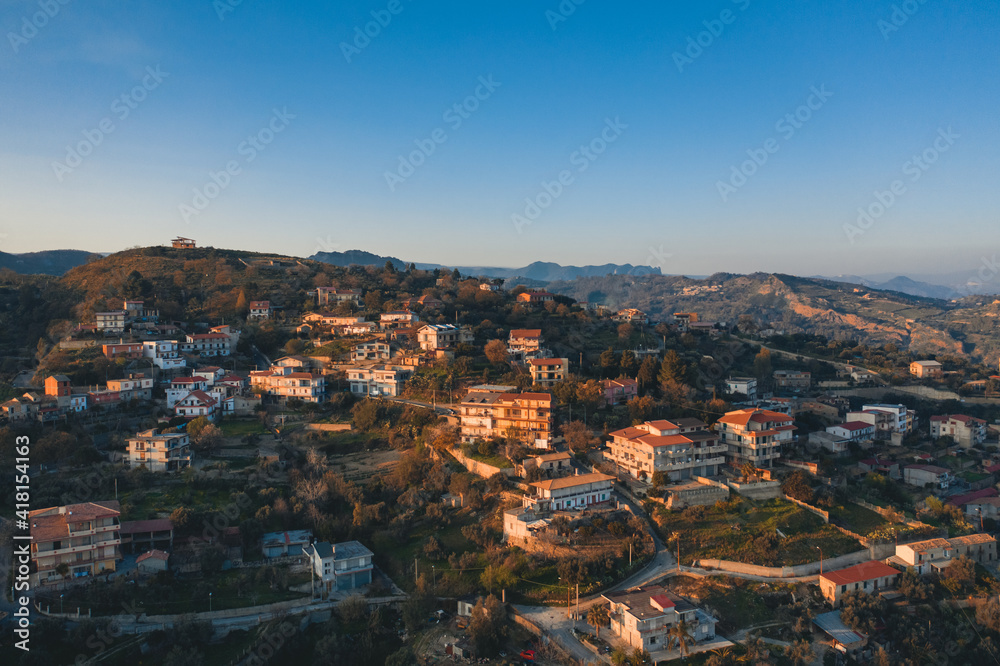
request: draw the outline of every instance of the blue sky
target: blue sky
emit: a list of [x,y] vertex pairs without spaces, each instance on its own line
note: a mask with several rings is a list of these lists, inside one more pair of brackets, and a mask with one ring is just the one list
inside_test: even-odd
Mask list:
[[[441,2],[406,0],[275,6],[255,0],[145,2],[0,1],[0,250],[18,252],[69,247],[103,252],[163,243],[179,233],[202,244],[307,255],[319,250],[363,249],[414,261],[511,266],[542,260],[566,264],[653,263],[669,273],[776,271],[804,274],[970,271],[998,247],[1000,125],[997,121],[1000,79],[1000,13],[995,2],[768,2],[753,0],[675,3]],[[354,42],[365,27],[374,37]],[[910,162],[923,153],[934,163]]]

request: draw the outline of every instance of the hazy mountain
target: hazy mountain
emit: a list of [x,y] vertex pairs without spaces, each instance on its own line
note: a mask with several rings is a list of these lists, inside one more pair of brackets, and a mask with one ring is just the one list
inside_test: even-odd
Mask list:
[[939,275],[919,275],[903,276],[890,274],[862,275],[814,276],[818,279],[823,279],[885,290],[896,291],[911,295],[950,300],[975,295],[989,295],[1000,294],[1000,273],[993,273],[989,270],[984,270],[985,279],[980,279],[976,273],[962,272]]
[[[430,270],[444,268],[451,270],[456,268],[464,275],[509,279],[514,278],[524,278],[530,281],[548,282],[559,280],[571,280],[583,277],[597,277],[614,274],[660,275],[660,269],[647,266],[608,264],[596,266],[565,266],[555,263],[538,261],[524,267],[516,268],[473,266],[447,266],[439,264],[415,262],[416,267],[423,270]],[[352,250],[345,252],[322,252],[312,255],[309,259],[340,266],[361,265],[382,266],[389,260],[398,268],[404,268],[409,264],[394,257],[382,256],[359,250]]]
[[73,268],[103,256],[95,253],[76,250],[50,250],[30,253],[13,254],[0,252],[0,269],[8,269],[21,274],[43,274],[59,276]]

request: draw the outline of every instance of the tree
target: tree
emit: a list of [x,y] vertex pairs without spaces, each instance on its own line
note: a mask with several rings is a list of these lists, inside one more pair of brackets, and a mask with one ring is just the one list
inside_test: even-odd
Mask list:
[[493,364],[499,366],[505,365],[509,363],[509,354],[507,346],[503,341],[498,339],[487,342],[484,349],[485,354],[488,360]]
[[690,625],[686,621],[681,620],[670,628],[668,632],[668,639],[675,641],[682,656],[687,656],[689,644],[694,642],[694,637],[690,630]]
[[967,555],[961,555],[960,557],[953,559],[949,565],[943,572],[943,584],[954,594],[969,589],[975,585],[976,577],[975,564]]
[[612,652],[610,656],[613,666],[628,666],[629,662],[629,654],[621,647],[616,647]]
[[639,364],[636,358],[635,353],[631,350],[624,350],[622,353],[619,365],[622,372],[629,377],[634,377],[639,368]]
[[618,326],[617,332],[620,340],[627,341],[631,338],[634,333],[634,327],[629,323],[623,323]]
[[670,350],[665,355],[660,367],[658,378],[661,386],[670,382],[681,383],[685,381],[687,373],[687,368],[680,357],[675,350]]
[[754,374],[758,380],[763,386],[770,382],[772,375],[771,351],[762,347],[760,351],[756,356],[754,360]]
[[644,391],[655,385],[658,371],[658,366],[657,357],[650,355],[644,358],[640,366],[636,377],[640,388]]
[[653,415],[656,406],[656,402],[652,397],[648,396],[637,397],[628,401],[627,406],[630,418],[633,424],[643,422],[649,420]]
[[618,371],[618,359],[612,348],[610,347],[600,354],[600,365],[602,369],[602,375],[605,377],[612,377],[616,375]]
[[740,466],[740,470],[744,481],[749,481],[757,478],[758,475],[756,466],[751,461],[745,461]]
[[569,449],[575,452],[585,452],[599,444],[598,438],[594,437],[590,429],[581,421],[571,421],[562,426],[562,433]]
[[602,626],[606,626],[610,620],[610,614],[607,606],[602,604],[598,604],[591,607],[587,614],[587,623],[594,627],[598,638],[600,629]]
[[639,646],[635,647],[629,660],[631,666],[645,666],[652,663],[652,658],[648,651]]
[[508,622],[506,608],[497,597],[491,594],[484,600],[480,599],[473,609],[469,624],[469,633],[475,645],[477,655],[481,657],[490,656],[496,653],[508,634]]
[[794,665],[798,666],[812,662],[815,658],[815,654],[811,646],[810,642],[804,639],[800,639],[792,643],[788,650],[788,656]]
[[979,605],[976,610],[976,620],[983,626],[995,632],[1000,632],[1000,601],[995,597],[991,597],[988,601]]
[[787,477],[781,487],[783,493],[793,498],[808,504],[814,500],[814,492],[809,482],[809,480],[805,472],[798,470]]
[[195,436],[191,437],[191,442],[197,450],[203,453],[208,453],[213,451],[220,446],[224,438],[224,434],[220,428],[214,424],[208,423],[205,427],[201,428]]

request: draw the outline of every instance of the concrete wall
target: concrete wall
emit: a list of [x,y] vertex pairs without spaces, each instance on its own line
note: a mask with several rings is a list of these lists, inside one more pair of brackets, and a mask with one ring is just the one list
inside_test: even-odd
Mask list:
[[515,476],[515,471],[512,467],[504,468],[500,468],[466,457],[460,449],[454,449],[449,451],[456,459],[461,464],[466,467],[467,470],[484,478],[489,478],[498,472],[508,477]]
[[744,483],[728,482],[728,486],[734,491],[743,496],[755,500],[766,500],[781,497],[780,483],[776,481],[764,481],[753,483]]
[[[767,567],[743,563],[719,560],[699,560],[695,565],[700,568],[713,569],[769,578],[785,578],[807,576],[818,574],[821,566],[819,561],[795,566],[775,567]],[[824,559],[822,565],[823,571],[831,571],[848,567],[863,562],[873,560],[882,560],[894,554],[895,550],[894,543],[875,545],[867,549],[834,558]]]
[[305,425],[304,429],[308,431],[332,432],[347,431],[352,431],[352,425],[348,423],[311,423]]
[[808,511],[820,517],[825,523],[829,524],[829,512],[818,508],[786,495],[781,495],[784,499],[795,504]]
[[74,350],[85,349],[99,344],[99,341],[95,340],[63,340],[59,342],[59,349],[67,349]]

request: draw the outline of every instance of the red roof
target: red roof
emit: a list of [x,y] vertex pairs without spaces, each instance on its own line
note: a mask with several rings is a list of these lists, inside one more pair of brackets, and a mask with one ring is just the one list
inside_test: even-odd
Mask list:
[[873,425],[865,422],[857,421],[852,421],[839,424],[834,427],[840,427],[852,431],[856,431],[869,429],[873,429],[875,427]]
[[176,378],[171,381],[172,384],[187,384],[194,383],[203,382],[207,381],[206,378],[199,376],[193,376],[191,377],[182,377]]
[[990,497],[995,497],[999,494],[996,488],[992,487],[962,495],[954,496],[947,503],[960,507],[975,500]]
[[675,603],[664,594],[657,595],[654,595],[649,598],[654,607],[659,607],[659,609],[664,610],[675,607]]
[[758,423],[785,422],[790,423],[794,421],[792,417],[783,413],[766,410],[748,408],[728,413],[718,420],[720,422],[735,425],[740,425],[745,426],[752,421]]
[[169,557],[169,554],[160,550],[154,549],[150,551],[139,556],[136,560],[137,564],[142,562],[148,559],[156,559],[164,561],[167,561]]
[[824,573],[821,578],[828,580],[837,585],[856,583],[900,574],[900,571],[879,561],[867,561],[848,568],[832,572]]
[[515,329],[510,332],[510,339],[519,338],[537,338],[541,337],[541,329]]

